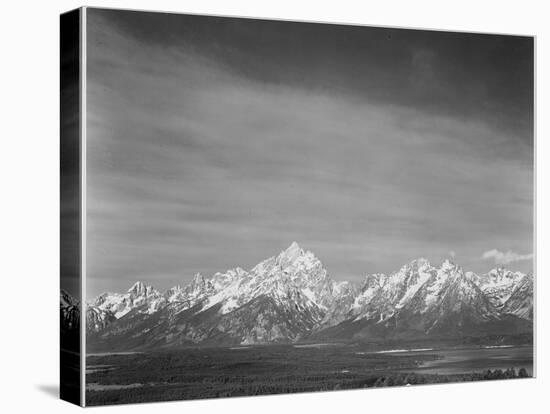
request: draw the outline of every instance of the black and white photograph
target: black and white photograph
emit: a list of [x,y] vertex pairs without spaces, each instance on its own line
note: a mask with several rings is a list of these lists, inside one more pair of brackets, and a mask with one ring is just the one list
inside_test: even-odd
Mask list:
[[[67,59],[85,53],[85,63],[70,81],[70,64],[66,64],[66,100],[85,102],[76,118],[67,115],[66,136],[82,134],[65,152],[78,160],[64,168],[68,188],[61,219],[67,242],[62,254],[62,270],[72,278],[61,291],[62,355],[69,367],[72,354],[74,397],[86,406],[525,378],[534,377],[534,46],[534,37],[223,17],[90,8],[78,9],[69,29],[80,30],[80,44],[67,42]],[[81,256],[74,249],[82,239]]]
[[381,2],[290,0],[267,1],[241,0],[116,0],[39,2],[5,3],[2,26],[2,188],[1,413],[65,414],[83,410],[113,410],[122,414],[198,412],[202,414],[467,413],[529,414],[544,412],[550,383],[549,256],[545,254],[549,234],[549,176],[550,31],[543,2],[400,0]]

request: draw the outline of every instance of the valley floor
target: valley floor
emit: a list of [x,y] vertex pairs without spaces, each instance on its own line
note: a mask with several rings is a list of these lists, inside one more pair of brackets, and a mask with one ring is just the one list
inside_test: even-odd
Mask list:
[[192,348],[158,352],[98,354],[87,356],[87,405],[115,404],[269,394],[321,391],[375,387],[530,377],[533,371],[533,347],[529,345],[483,345],[455,348],[441,348],[437,349],[408,347],[377,349],[360,345],[321,344],[281,345],[217,348]]

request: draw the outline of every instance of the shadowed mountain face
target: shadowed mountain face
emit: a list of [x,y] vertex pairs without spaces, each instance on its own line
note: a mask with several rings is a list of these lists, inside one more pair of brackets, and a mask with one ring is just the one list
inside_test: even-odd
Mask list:
[[80,342],[80,303],[67,292],[62,289],[60,293],[60,327],[61,349],[77,352],[79,350]]
[[150,349],[201,344],[213,346],[295,342],[309,340],[354,341],[359,340],[376,341],[405,338],[456,337],[495,334],[515,334],[532,332],[532,303],[533,289],[532,276],[497,268],[485,275],[477,276],[448,261],[436,268],[423,258],[415,260],[393,273],[368,275],[359,287],[347,282],[337,282],[331,279],[319,259],[311,252],[305,251],[295,242],[290,247],[276,256],[266,259],[248,271],[237,268],[208,277],[197,274],[191,283],[185,287],[177,286],[162,293],[137,281],[126,293],[104,293],[87,305],[88,351]]
[[532,320],[533,318],[533,286],[534,282],[532,274],[529,274],[522,278],[502,306],[503,313],[511,314],[525,319]]

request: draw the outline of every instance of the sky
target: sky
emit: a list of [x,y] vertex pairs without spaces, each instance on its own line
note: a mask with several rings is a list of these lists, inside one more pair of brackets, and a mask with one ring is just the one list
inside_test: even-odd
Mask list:
[[163,290],[189,281],[197,271],[206,276],[238,266],[248,269],[296,242],[315,253],[335,280],[361,281],[367,273],[395,271],[414,258],[425,257],[436,265],[449,257],[465,269],[483,273],[499,265],[522,271],[532,271],[533,237],[533,42],[531,38],[382,28],[88,9],[87,46],[87,291],[90,298],[104,291],[126,291],[137,279]]
[[79,16],[78,12],[64,14],[61,19],[60,30],[60,132],[60,248],[60,287],[71,294],[76,300],[80,301],[81,271],[80,216],[80,125],[79,102],[80,97],[79,80]]

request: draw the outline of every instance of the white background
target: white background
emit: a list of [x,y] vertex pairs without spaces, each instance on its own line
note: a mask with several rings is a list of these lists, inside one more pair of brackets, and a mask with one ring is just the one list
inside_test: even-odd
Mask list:
[[[17,412],[64,413],[79,409],[57,399],[58,379],[59,165],[59,131],[58,14],[84,4],[77,1],[3,2],[1,21],[1,89],[2,105],[0,161],[0,224],[0,287],[0,314],[2,318],[0,342],[2,361],[0,365],[0,410],[6,413]],[[123,413],[156,410],[167,412],[193,411],[234,413],[327,412],[415,412],[431,413],[478,412],[541,412],[550,394],[549,365],[549,306],[545,296],[550,295],[548,281],[548,216],[543,213],[550,210],[547,188],[549,179],[548,120],[548,84],[550,44],[549,15],[542,1],[399,1],[353,2],[341,0],[328,2],[279,0],[265,1],[226,0],[150,1],[133,0],[129,1],[97,1],[87,5],[99,6],[349,23],[537,35],[537,231],[538,261],[537,272],[537,379],[479,383],[351,391],[122,406],[101,409]]]

